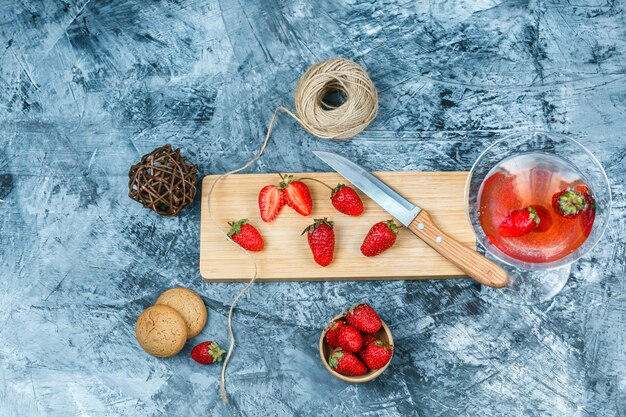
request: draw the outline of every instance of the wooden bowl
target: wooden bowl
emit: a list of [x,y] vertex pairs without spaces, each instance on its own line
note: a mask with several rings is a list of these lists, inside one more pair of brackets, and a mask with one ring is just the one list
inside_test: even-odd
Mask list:
[[[383,373],[393,358],[393,353],[388,363],[382,368],[375,370],[369,370],[366,374],[359,376],[347,376],[339,373],[332,369],[328,363],[328,359],[332,351],[332,350],[325,340],[328,326],[326,326],[322,332],[320,337],[319,348],[321,359],[327,370],[335,377],[343,381],[351,383],[365,383],[373,380]],[[377,339],[389,345],[393,346],[393,338],[391,332],[385,322],[381,320],[382,326],[380,330],[376,333],[374,335]],[[345,317],[345,312],[334,317],[329,323]]]

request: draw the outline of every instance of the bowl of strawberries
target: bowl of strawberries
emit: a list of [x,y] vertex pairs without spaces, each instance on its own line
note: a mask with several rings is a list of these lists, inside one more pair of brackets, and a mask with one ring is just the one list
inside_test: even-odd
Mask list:
[[371,381],[381,375],[389,365],[393,356],[393,337],[388,327],[369,304],[359,303],[333,318],[324,329],[320,337],[319,348],[322,361],[327,370],[334,376],[343,381],[353,383],[362,383]]

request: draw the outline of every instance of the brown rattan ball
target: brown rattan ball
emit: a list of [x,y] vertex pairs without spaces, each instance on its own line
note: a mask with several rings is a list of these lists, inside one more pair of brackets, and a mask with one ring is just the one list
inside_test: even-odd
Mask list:
[[139,163],[131,167],[129,174],[129,197],[161,215],[175,216],[186,206],[193,201],[196,194],[196,166],[186,161],[187,158],[180,155],[180,149],[172,150],[171,145],[167,144],[143,156]]

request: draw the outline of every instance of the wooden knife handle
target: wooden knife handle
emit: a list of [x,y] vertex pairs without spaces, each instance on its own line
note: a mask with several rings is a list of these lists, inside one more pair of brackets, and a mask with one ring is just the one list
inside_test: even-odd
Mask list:
[[419,214],[408,227],[410,231],[420,238],[439,253],[454,264],[463,271],[470,277],[483,284],[491,287],[498,288],[505,286],[508,281],[508,273],[498,265],[476,252],[468,248],[441,231],[433,221],[431,217],[426,211],[422,210]]

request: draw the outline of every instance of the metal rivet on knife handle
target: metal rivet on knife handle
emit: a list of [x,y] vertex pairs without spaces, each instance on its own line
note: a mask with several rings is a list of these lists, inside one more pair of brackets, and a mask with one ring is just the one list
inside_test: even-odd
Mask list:
[[508,272],[498,265],[480,254],[463,245],[441,231],[433,221],[431,217],[426,211],[422,210],[412,223],[407,227],[410,231],[423,240],[430,246],[443,256],[453,263],[470,277],[483,284],[492,287],[499,288],[505,286],[508,281]]

